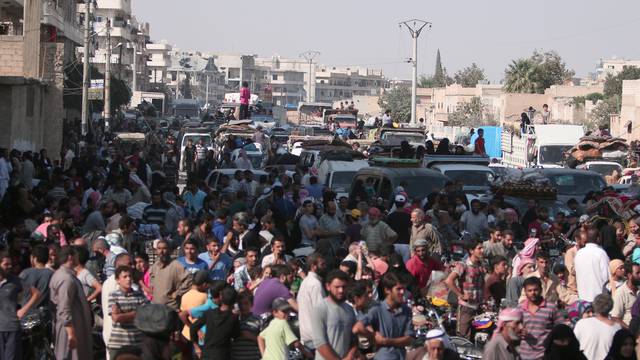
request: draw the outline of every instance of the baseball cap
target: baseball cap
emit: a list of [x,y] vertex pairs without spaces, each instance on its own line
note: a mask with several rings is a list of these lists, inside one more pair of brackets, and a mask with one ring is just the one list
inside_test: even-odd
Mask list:
[[399,194],[395,196],[395,202],[404,203],[406,203],[407,200],[405,196],[401,194]]
[[361,213],[359,209],[352,209],[350,213],[351,217],[353,217],[355,219],[359,219],[361,217]]
[[291,306],[288,302],[288,301],[283,298],[278,298],[274,299],[271,306],[272,310],[277,310],[285,312],[288,312],[292,310]]
[[193,284],[196,285],[202,285],[208,282],[209,280],[209,276],[208,271],[204,270],[199,270],[194,274],[193,279]]

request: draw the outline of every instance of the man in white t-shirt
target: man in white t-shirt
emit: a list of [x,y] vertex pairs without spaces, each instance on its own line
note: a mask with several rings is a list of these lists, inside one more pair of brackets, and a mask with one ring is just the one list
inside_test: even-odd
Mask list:
[[595,229],[590,229],[588,232],[587,244],[576,253],[574,264],[576,277],[578,296],[579,299],[591,302],[597,295],[602,293],[603,286],[609,280],[609,259],[606,253],[597,242],[598,240],[598,231]]
[[475,236],[481,236],[488,231],[488,220],[487,215],[480,210],[481,204],[479,200],[475,199],[471,201],[471,210],[468,210],[463,213],[460,220],[462,226],[462,230],[466,231]]
[[617,322],[608,316],[613,307],[613,301],[610,295],[606,294],[599,294],[594,299],[592,305],[595,316],[579,320],[574,328],[574,332],[580,344],[580,348],[583,352],[587,359],[604,359],[607,355],[611,347],[614,335],[621,327]]

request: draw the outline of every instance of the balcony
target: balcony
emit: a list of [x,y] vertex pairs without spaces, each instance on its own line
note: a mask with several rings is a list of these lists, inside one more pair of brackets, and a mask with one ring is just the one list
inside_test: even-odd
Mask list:
[[171,65],[170,61],[165,60],[161,59],[152,59],[151,61],[147,61],[147,64],[146,62],[147,67],[158,68],[167,68]]
[[83,31],[75,21],[75,17],[71,20],[65,20],[64,13],[64,9],[58,6],[55,1],[47,0],[42,3],[42,14],[41,23],[45,25],[49,25],[58,29],[58,35],[65,37],[77,44],[82,44],[84,39]]
[[97,0],[97,9],[110,9],[123,11],[125,13],[131,15],[131,0]]

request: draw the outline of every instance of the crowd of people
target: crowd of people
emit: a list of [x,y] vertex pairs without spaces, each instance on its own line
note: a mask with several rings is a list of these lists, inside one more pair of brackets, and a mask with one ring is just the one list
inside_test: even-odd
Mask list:
[[[491,202],[467,201],[460,182],[451,182],[421,200],[401,187],[394,189],[393,201],[364,196],[355,203],[325,187],[312,169],[298,167],[294,174],[275,167],[258,179],[250,169],[238,169],[232,178],[221,173],[217,188],[210,188],[201,175],[222,164],[202,163],[189,169],[185,189],[179,187],[177,148],[173,143],[129,147],[128,151],[105,140],[79,149],[65,147],[56,161],[51,161],[45,150],[38,152],[0,151],[0,359],[22,359],[26,348],[20,321],[34,312],[52,320],[49,336],[56,359],[172,359],[178,353],[182,359],[256,359],[279,360],[291,357],[325,359],[459,359],[450,335],[474,339],[474,316],[487,311],[497,311],[497,326],[484,349],[484,359],[634,359],[640,319],[640,302],[636,301],[640,278],[640,218],[623,219],[612,216],[596,193],[583,204],[573,198],[567,204],[570,212],[552,214],[533,199],[523,214],[507,206],[498,193]],[[456,310],[456,335],[439,328],[430,329],[423,344],[415,345],[416,333],[413,320],[418,299],[440,295]],[[455,246],[465,247],[456,259]]]

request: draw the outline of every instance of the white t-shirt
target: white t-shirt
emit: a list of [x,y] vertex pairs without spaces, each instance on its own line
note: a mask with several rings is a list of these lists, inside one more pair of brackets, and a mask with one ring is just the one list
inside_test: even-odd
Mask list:
[[606,357],[610,349],[614,335],[622,327],[615,322],[611,327],[594,317],[591,318],[583,319],[578,321],[574,329],[574,332],[580,344],[580,348],[588,360],[600,360]]
[[596,296],[602,293],[603,286],[607,281],[609,277],[609,259],[605,251],[599,246],[593,243],[589,243],[577,252],[575,257],[574,264],[575,269],[578,295],[579,299],[592,302]]
[[473,214],[473,212],[468,210],[463,213],[460,220],[464,225],[464,229],[472,235],[481,234],[486,230],[488,230],[488,220],[487,215],[480,211],[478,214]]

